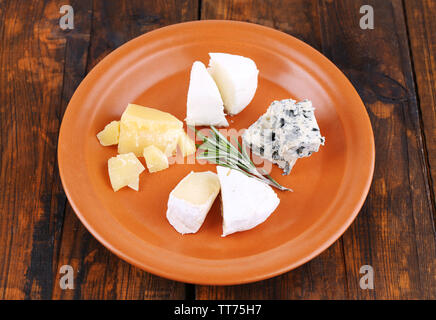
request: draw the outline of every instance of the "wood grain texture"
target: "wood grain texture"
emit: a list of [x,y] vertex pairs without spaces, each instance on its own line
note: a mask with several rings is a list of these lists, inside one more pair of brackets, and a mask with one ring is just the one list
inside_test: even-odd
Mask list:
[[[268,0],[184,0],[122,1],[48,0],[34,1],[0,0],[0,172],[0,299],[239,299],[436,299],[435,189],[436,169],[436,93],[436,57],[436,2],[431,0]],[[358,217],[341,239],[312,261],[286,274],[267,280],[240,286],[194,286],[164,279],[144,272],[126,263],[109,252],[86,230],[67,203],[59,178],[56,153],[60,123],[67,104],[79,83],[92,68],[110,52],[132,38],[158,27],[199,18],[199,8],[202,19],[229,19],[253,22],[275,28],[297,37],[321,51],[341,69],[353,83],[366,105],[374,130],[376,146],[376,165],[373,184],[366,202]],[[70,3],[75,11],[75,29],[63,31],[59,28],[59,7]],[[375,30],[359,29],[359,7],[364,4],[372,4],[375,14]],[[367,264],[373,266],[375,274],[375,290],[360,290],[360,267]],[[75,273],[75,290],[61,290],[59,268],[67,264],[73,266]]]
[[64,63],[66,41],[58,26],[59,12],[60,6],[54,1],[29,2],[25,1],[0,1],[0,8],[0,53],[0,63],[2,70],[0,74],[0,189],[0,299],[50,299],[54,272],[53,268],[56,263],[56,245],[60,235],[65,197],[59,183],[56,154],[58,130],[61,122]]
[[[249,21],[275,27],[303,39],[314,47],[318,48],[342,70],[354,84],[367,107],[374,130],[376,146],[376,165],[373,184],[367,200],[359,216],[342,238],[327,251],[307,264],[280,277],[248,285],[225,287],[197,286],[197,298],[203,299],[262,298],[291,298],[408,299],[435,299],[435,236],[433,226],[432,204],[426,172],[426,164],[417,103],[410,60],[407,33],[401,1],[357,1],[353,0],[331,1],[281,1],[279,5],[274,2],[244,2],[223,0],[219,1],[204,1],[202,18],[222,18]],[[360,15],[359,10],[364,3],[372,5],[375,12],[375,30],[362,30],[359,26]],[[375,273],[375,290],[360,290],[360,267],[364,265],[372,265]],[[316,35],[320,35],[320,44],[317,44]],[[292,17],[297,11],[299,18]]]
[[[75,290],[61,290],[59,284],[61,274],[57,273],[53,288],[53,299],[182,299],[186,296],[184,284],[155,276],[138,269],[121,260],[106,249],[91,235],[76,217],[70,205],[67,204],[57,271],[63,265],[71,265],[75,271]],[[87,72],[109,53],[124,43],[144,33],[169,24],[197,19],[197,1],[93,1],[91,35],[89,46],[86,53],[87,57],[84,67]]]
[[434,222],[436,207],[435,203],[436,185],[436,18],[436,1],[432,0],[412,1],[414,0],[404,0],[412,57],[420,107],[423,134],[426,145],[425,150],[429,167],[428,172],[430,184],[430,188],[429,192],[432,196],[433,204],[433,218]]
[[[344,261],[343,245],[340,239],[326,251],[310,262],[293,271],[271,279],[250,284],[234,286],[196,286],[196,298],[201,299],[348,299],[347,282]],[[201,19],[225,19],[238,20],[256,23],[275,28],[295,36],[316,48],[321,49],[321,37],[319,25],[318,6],[318,1],[297,0],[291,1],[233,1],[229,0],[213,1],[203,1]]]
[[[436,252],[432,216],[432,206],[428,191],[428,183],[426,174],[419,115],[410,60],[407,33],[401,1],[325,1],[320,1],[320,13],[323,38],[323,52],[346,74],[356,87],[364,101],[369,113],[374,130],[376,149],[376,163],[372,187],[365,205],[357,219],[343,236],[350,298],[363,299],[435,299],[435,271]],[[359,286],[359,268],[366,263],[375,269],[375,290],[361,290]],[[362,30],[359,26],[359,7],[365,4],[373,5],[375,15],[375,28],[371,30]]]

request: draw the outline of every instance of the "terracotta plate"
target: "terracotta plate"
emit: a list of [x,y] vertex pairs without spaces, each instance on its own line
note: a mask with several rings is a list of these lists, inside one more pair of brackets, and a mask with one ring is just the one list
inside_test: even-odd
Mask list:
[[[311,47],[287,34],[255,24],[227,21],[198,21],[169,26],[146,34],[126,43],[103,59],[85,78],[70,101],[61,126],[58,150],[59,165],[63,186],[70,202],[80,220],[96,238],[119,257],[138,267],[155,274],[180,281],[203,284],[238,284],[264,279],[286,272],[308,261],[330,246],[346,230],[358,213],[368,192],[374,168],[374,143],[371,125],[363,103],[346,77],[327,59]],[[152,175],[146,171],[141,175],[139,193],[127,188],[114,193],[111,188],[107,171],[107,159],[116,154],[116,147],[102,147],[95,136],[108,122],[119,119],[127,104],[131,102],[160,109],[171,113],[180,119],[184,119],[190,67],[196,59],[208,64],[208,52],[224,52],[243,55],[252,58],[260,69],[258,90],[251,104],[237,116],[229,118],[231,127],[237,129],[246,128],[262,115],[273,100],[289,98],[299,99],[308,98],[313,101],[321,131],[326,138],[326,145],[311,157],[299,160],[289,176],[283,177],[277,167],[271,173],[280,183],[293,188],[294,193],[277,191],[281,203],[267,221],[254,229],[221,238],[220,200],[216,201],[198,234],[182,236],[173,229],[164,217],[169,193],[180,180],[192,170],[197,171],[216,170],[213,165],[189,164],[174,164],[168,169]]]

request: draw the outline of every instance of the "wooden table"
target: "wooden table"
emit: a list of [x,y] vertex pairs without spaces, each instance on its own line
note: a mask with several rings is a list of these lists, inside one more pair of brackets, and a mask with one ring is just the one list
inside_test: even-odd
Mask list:
[[[436,299],[435,195],[436,167],[436,0],[326,0],[250,1],[226,0],[108,1],[98,0],[34,1],[0,0],[0,244],[0,299],[231,299],[235,298],[282,299]],[[356,220],[341,238],[321,255],[295,270],[268,280],[240,286],[198,286],[167,280],[142,271],[117,258],[97,241],[78,220],[67,201],[60,182],[56,156],[59,127],[68,102],[81,80],[106,55],[127,41],[151,30],[171,24],[198,19],[229,19],[253,22],[278,29],[297,37],[319,50],[335,63],[353,83],[365,103],[374,129],[376,148],[376,162],[373,183],[366,202]],[[61,265],[71,265],[75,271],[75,290],[61,290],[59,284]],[[63,31],[59,26],[60,6],[70,3],[74,10],[74,29]],[[360,29],[360,8],[365,3],[373,6],[375,15],[374,29]],[[374,289],[362,290],[359,285],[362,265],[372,265],[374,272]]]

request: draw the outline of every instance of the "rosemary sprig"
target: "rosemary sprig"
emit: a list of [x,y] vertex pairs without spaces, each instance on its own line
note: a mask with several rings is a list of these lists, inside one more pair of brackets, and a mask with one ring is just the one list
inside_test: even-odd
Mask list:
[[207,160],[209,162],[242,172],[248,176],[255,178],[267,184],[284,191],[292,191],[292,190],[281,185],[268,174],[259,172],[247,153],[236,138],[234,140],[237,146],[236,147],[229,141],[213,126],[210,127],[211,136],[209,137],[204,135],[193,127],[188,126],[197,133],[197,137],[201,139],[203,143],[197,146],[200,152],[197,156],[197,159]]

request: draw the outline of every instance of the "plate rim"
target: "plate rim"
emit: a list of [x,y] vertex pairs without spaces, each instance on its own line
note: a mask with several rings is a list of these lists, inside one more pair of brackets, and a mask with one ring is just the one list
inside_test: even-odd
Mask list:
[[[81,222],[94,237],[108,249],[120,258],[141,269],[156,275],[181,282],[205,285],[232,285],[248,283],[274,277],[296,268],[311,260],[335,243],[348,228],[355,219],[363,206],[372,182],[375,163],[375,146],[373,130],[368,113],[362,100],[354,87],[342,71],[320,52],[308,44],[291,35],[275,29],[253,23],[229,20],[198,20],[174,24],[153,30],[130,40],[108,54],[90,70],[75,91],[65,111],[59,131],[58,144],[58,164],[62,185],[71,207]],[[292,38],[297,43],[313,52],[326,65],[342,78],[347,84],[359,103],[361,111],[367,116],[360,121],[365,122],[368,135],[364,137],[369,139],[369,161],[367,171],[367,178],[359,198],[356,201],[345,222],[316,249],[306,256],[275,270],[254,275],[249,273],[243,278],[237,279],[233,276],[222,277],[205,280],[203,276],[200,280],[193,271],[189,277],[186,273],[170,272],[151,264],[144,264],[122,251],[115,245],[106,239],[87,221],[86,216],[81,211],[69,189],[63,162],[65,156],[61,143],[65,133],[65,128],[68,123],[68,118],[78,93],[89,82],[93,75],[98,73],[108,61],[136,42],[161,33],[170,32],[174,29],[192,26],[200,26],[205,24],[225,24],[245,28],[256,28],[260,31]],[[284,243],[278,247],[259,253],[265,254],[281,247]],[[195,260],[204,260],[199,258],[186,257]]]

